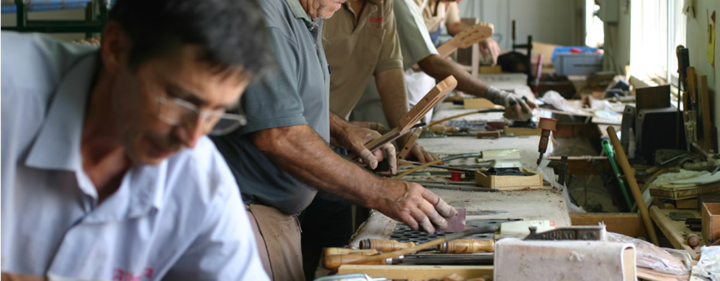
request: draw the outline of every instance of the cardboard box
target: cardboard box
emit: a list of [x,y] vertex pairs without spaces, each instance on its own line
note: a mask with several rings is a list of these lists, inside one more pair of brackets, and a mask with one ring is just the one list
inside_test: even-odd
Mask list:
[[713,243],[717,240],[720,240],[720,203],[703,203],[702,214],[702,234],[707,244]]
[[487,175],[480,170],[476,170],[475,177],[475,181],[484,187],[502,190],[512,190],[535,189],[541,189],[543,186],[543,178],[542,174],[536,174],[525,171],[526,176],[505,176]]

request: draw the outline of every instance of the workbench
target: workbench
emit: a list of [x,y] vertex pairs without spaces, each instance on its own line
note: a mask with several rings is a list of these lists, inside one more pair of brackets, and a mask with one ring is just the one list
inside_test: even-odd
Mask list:
[[[467,220],[482,219],[505,219],[544,220],[554,221],[557,227],[570,226],[571,222],[566,203],[561,191],[547,186],[542,189],[532,190],[488,192],[470,191],[428,188],[451,205],[458,207],[464,207],[469,211],[490,210],[505,211],[508,213],[478,216],[467,215]],[[474,136],[464,137],[430,138],[421,138],[416,141],[427,150],[442,156],[465,153],[476,153],[483,150],[513,148],[521,150],[521,162],[523,166],[534,170],[537,166],[539,135],[529,136],[503,137],[496,139],[479,139]],[[368,220],[363,223],[350,241],[352,246],[357,247],[362,239],[388,239],[395,228],[396,222],[388,217],[373,210]],[[493,74],[482,79],[503,90],[513,90],[517,93],[533,98],[533,94],[525,84],[524,75],[520,74]],[[443,103],[436,108],[433,120],[437,120],[458,114],[472,111],[451,103]],[[474,114],[459,118],[459,120],[497,120],[502,119],[502,112]],[[445,164],[467,164],[474,163],[474,158],[453,160]],[[410,175],[402,179],[428,180],[428,176],[414,176]],[[552,154],[553,146],[549,144],[546,155]],[[488,268],[479,268],[486,272]]]

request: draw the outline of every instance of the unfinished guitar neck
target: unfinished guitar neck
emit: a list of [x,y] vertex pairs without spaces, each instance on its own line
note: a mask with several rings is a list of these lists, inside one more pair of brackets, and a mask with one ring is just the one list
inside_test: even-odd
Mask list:
[[455,36],[447,42],[437,48],[439,56],[443,57],[447,56],[459,48],[466,48],[471,46],[492,36],[494,31],[494,24],[481,22],[471,27],[464,30]]
[[[370,151],[373,151],[409,132],[411,128],[433,108],[443,100],[457,85],[457,80],[451,75],[446,78],[430,90],[399,122],[399,126],[380,137],[365,145]],[[356,159],[357,155],[354,153],[348,156],[352,159]]]

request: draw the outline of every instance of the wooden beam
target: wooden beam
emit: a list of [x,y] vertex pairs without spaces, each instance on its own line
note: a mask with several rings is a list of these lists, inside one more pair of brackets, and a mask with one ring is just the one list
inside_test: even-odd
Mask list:
[[493,266],[431,266],[416,265],[412,266],[404,265],[342,265],[338,270],[338,274],[359,273],[364,273],[374,278],[383,277],[390,279],[423,280],[436,279],[442,280],[447,276],[454,273],[459,275],[467,279],[474,278],[484,278],[491,281],[493,274]]
[[633,237],[647,237],[647,233],[643,224],[641,217],[638,213],[579,213],[575,214],[570,214],[572,225],[597,225],[602,222],[606,225],[607,231],[621,234]]

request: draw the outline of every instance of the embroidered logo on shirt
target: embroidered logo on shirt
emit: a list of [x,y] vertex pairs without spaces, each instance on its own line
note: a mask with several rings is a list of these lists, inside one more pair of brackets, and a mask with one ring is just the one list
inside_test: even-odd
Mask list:
[[142,278],[148,278],[148,280],[152,279],[153,275],[153,269],[149,267],[146,267],[142,273],[138,275],[134,275],[133,273],[129,272],[127,272],[119,268],[114,269],[113,273],[113,277],[112,280],[115,281],[140,281],[144,279]]
[[372,17],[372,15],[369,19],[370,22],[373,23],[382,23],[384,21],[384,17]]

